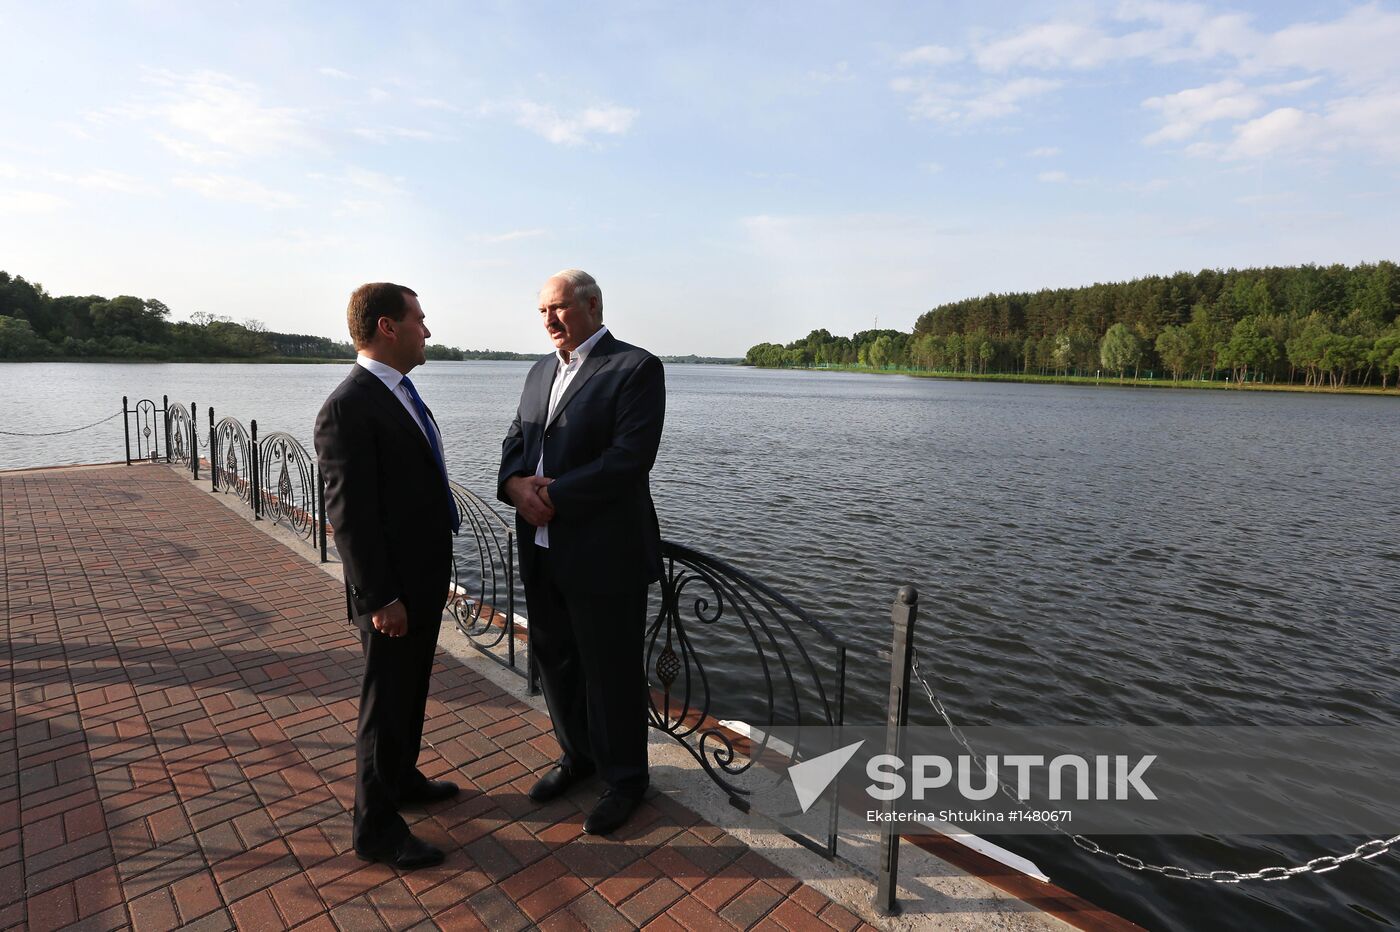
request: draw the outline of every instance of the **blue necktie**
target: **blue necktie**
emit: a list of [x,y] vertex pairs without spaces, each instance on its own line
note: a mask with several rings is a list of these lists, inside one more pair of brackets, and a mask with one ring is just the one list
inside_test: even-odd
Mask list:
[[448,499],[451,511],[451,527],[454,534],[460,530],[460,517],[457,506],[449,485],[445,465],[432,418],[428,414],[425,404],[410,379],[405,375],[400,382],[407,390],[415,406],[425,431],[436,462],[448,493]]

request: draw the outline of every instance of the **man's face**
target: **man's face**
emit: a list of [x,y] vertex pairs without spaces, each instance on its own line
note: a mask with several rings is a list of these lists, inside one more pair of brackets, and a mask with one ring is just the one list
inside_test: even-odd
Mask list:
[[552,277],[546,283],[539,296],[539,310],[542,322],[556,349],[569,354],[595,333],[602,326],[592,300],[576,300],[574,287],[567,281]]
[[431,334],[425,323],[425,316],[418,297],[404,294],[406,311],[401,321],[390,321],[395,336],[394,353],[398,368],[404,373],[425,362],[425,344]]

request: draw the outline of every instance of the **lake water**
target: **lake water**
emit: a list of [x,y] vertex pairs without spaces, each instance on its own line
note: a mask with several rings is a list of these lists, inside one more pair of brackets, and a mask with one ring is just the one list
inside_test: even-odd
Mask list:
[[[665,537],[720,557],[762,578],[834,628],[852,646],[847,721],[880,721],[888,674],[873,653],[888,646],[889,603],[899,585],[914,584],[921,594],[920,638],[949,711],[967,724],[1400,724],[1400,612],[1400,398],[977,383],[899,377],[676,365],[668,368],[667,424],[652,483]],[[346,370],[345,365],[0,364],[0,431],[49,431],[86,424],[120,409],[121,395],[198,402],[203,426],[207,408],[309,441],[315,411]],[[1227,888],[1137,875],[1081,854],[1057,838],[1010,839],[1062,885],[1150,927],[1391,927],[1400,923],[1400,860],[1391,855],[1315,877]],[[500,441],[513,414],[528,363],[431,363],[413,376],[443,429],[453,479],[491,499]],[[1249,870],[1348,851],[1362,839],[1230,839],[1124,838],[1120,847],[1150,862]],[[0,437],[0,468],[117,460],[123,456],[121,419],[90,430],[51,438]],[[934,713],[916,696],[913,717],[931,723]]]

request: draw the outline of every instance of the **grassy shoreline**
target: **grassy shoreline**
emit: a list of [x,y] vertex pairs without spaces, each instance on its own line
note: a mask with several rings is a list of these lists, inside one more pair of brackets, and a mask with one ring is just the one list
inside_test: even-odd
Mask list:
[[[1377,386],[1347,386],[1339,388],[1281,383],[1239,383],[1221,380],[1209,381],[1158,379],[1119,379],[1112,377],[995,373],[942,372],[907,369],[875,369],[857,366],[825,366],[821,367],[783,367],[793,371],[862,373],[880,375],[903,375],[912,377],[964,381],[979,381],[1127,387],[1132,388],[1150,388],[1339,394],[1373,395],[1387,397],[1400,397],[1400,386],[1383,389]],[[775,367],[750,367],[755,368],[779,368]]]

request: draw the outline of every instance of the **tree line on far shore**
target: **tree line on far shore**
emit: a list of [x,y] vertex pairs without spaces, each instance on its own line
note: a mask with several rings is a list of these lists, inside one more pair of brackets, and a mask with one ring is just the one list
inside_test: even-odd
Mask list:
[[1068,289],[1048,289],[1032,293],[994,294],[941,305],[919,316],[911,332],[869,329],[846,339],[820,329],[786,345],[763,343],[749,348],[745,363],[765,367],[841,366],[908,369],[950,373],[1093,376],[1099,373],[1137,377],[1145,370],[1158,377],[1292,383],[1310,386],[1400,385],[1400,269],[1391,261],[1376,264],[1284,267],[1186,273]]
[[[170,359],[353,359],[356,354],[352,343],[317,336],[270,331],[259,321],[251,319],[238,323],[224,317],[202,312],[193,313],[189,322],[170,322],[170,309],[159,300],[122,296],[109,299],[99,295],[52,297],[39,285],[0,270],[0,359],[127,359],[156,361]],[[441,360],[488,359],[534,360],[540,356],[487,350],[472,351],[436,344],[426,347],[426,358]]]

